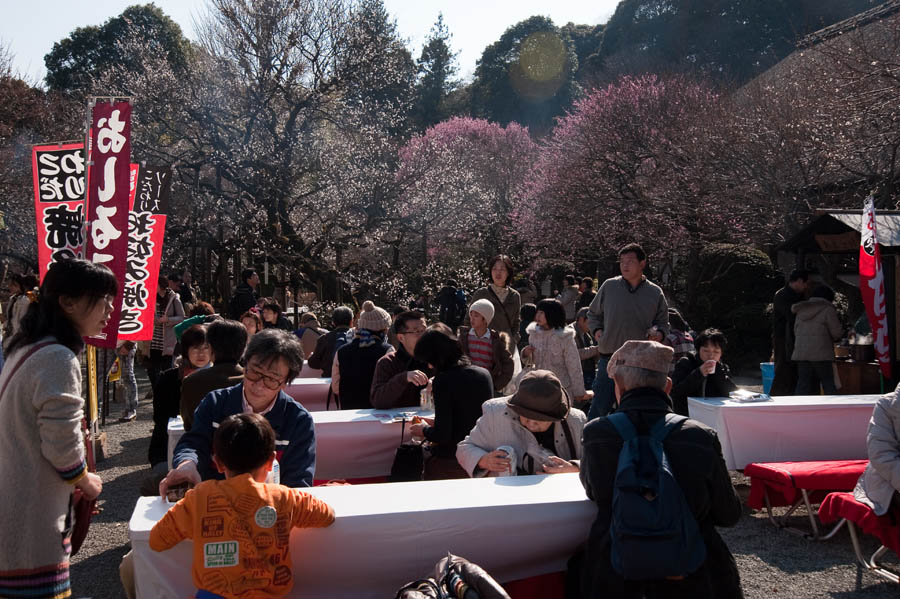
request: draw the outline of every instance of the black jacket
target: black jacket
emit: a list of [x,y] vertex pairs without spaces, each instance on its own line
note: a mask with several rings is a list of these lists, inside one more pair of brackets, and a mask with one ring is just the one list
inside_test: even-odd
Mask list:
[[[688,596],[699,599],[708,598],[737,599],[742,597],[739,575],[734,558],[714,527],[735,525],[741,514],[741,503],[732,485],[715,430],[689,419],[665,438],[663,445],[676,478],[697,521],[707,549],[707,560],[698,571],[680,581],[625,582],[611,566],[609,528],[611,517],[613,489],[619,455],[623,445],[622,439],[604,416],[591,421],[585,426],[582,437],[583,449],[580,476],[589,498],[598,505],[598,514],[588,537],[581,583],[581,598],[598,598],[640,597],[642,592],[656,592],[651,596]],[[654,423],[671,410],[666,395],[659,389],[637,388],[623,394],[618,411],[626,413],[640,434],[646,434]]]
[[257,292],[248,284],[245,281],[236,287],[228,306],[228,314],[230,319],[235,320],[239,320],[241,315],[245,312],[256,306],[258,297]]
[[318,338],[313,353],[308,356],[308,365],[314,369],[321,369],[323,377],[331,377],[332,365],[337,348],[338,338],[345,339],[349,330],[349,326],[340,326]]
[[718,362],[715,371],[705,378],[699,369],[703,362],[695,351],[682,358],[676,363],[672,378],[673,386],[670,394],[675,412],[689,417],[687,397],[727,397],[730,392],[737,389],[737,385],[731,380],[728,366],[722,362]]
[[345,409],[371,409],[370,398],[370,392],[377,362],[383,356],[393,349],[391,345],[384,340],[365,347],[360,347],[360,337],[338,349],[337,356],[340,371],[339,392],[340,408]]

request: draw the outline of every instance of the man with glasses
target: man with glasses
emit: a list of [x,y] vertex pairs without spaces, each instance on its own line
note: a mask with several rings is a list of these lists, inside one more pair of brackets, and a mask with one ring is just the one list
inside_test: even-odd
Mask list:
[[607,415],[612,409],[615,398],[614,383],[607,374],[607,366],[611,355],[628,340],[648,340],[662,342],[669,331],[668,306],[662,289],[647,279],[643,273],[646,266],[646,255],[641,246],[635,243],[630,243],[621,248],[618,254],[621,275],[605,280],[589,306],[588,325],[598,345],[597,369],[592,388],[594,396],[589,413],[589,419]]
[[267,419],[276,432],[276,450],[280,468],[280,482],[290,487],[312,487],[315,464],[315,439],[313,419],[307,410],[284,392],[284,388],[299,374],[303,360],[302,348],[298,339],[292,334],[276,329],[269,329],[253,335],[244,355],[246,363],[243,382],[235,386],[214,391],[205,396],[195,411],[193,426],[179,441],[173,455],[174,468],[160,484],[160,493],[164,498],[169,487],[186,481],[195,485],[203,480],[223,477],[212,462],[212,442],[214,431],[226,417],[240,413],[258,413]]
[[375,409],[383,409],[419,406],[420,390],[426,386],[433,373],[427,364],[418,361],[413,358],[417,342],[426,330],[426,322],[423,314],[416,311],[406,311],[397,316],[392,326],[400,343],[397,351],[382,356],[377,362],[370,392],[370,402]]

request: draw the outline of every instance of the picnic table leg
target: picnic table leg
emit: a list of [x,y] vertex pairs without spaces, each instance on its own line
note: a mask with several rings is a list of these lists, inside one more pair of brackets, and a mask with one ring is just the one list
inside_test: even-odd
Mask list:
[[853,523],[848,520],[842,519],[847,522],[852,544],[858,560],[865,569],[873,572],[894,583],[900,583],[900,576],[877,564],[877,560],[887,552],[888,548],[882,545],[875,551],[870,559],[863,556],[861,546]]

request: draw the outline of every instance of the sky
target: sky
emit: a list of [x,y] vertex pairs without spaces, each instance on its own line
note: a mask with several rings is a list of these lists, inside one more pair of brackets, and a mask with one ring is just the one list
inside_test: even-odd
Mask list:
[[[441,12],[451,35],[451,48],[458,53],[459,78],[470,77],[484,48],[498,39],[507,28],[533,15],[548,15],[558,27],[570,22],[593,25],[607,22],[619,0],[564,0],[555,2],[544,0],[384,0],[385,7],[397,21],[398,29],[416,59],[432,26]],[[45,73],[43,58],[51,49],[54,43],[68,36],[77,27],[101,24],[133,4],[143,4],[145,0],[97,0],[83,1],[61,0],[0,0],[3,17],[0,21],[0,42],[12,52],[16,72],[31,83],[40,83]],[[180,25],[186,37],[195,40],[194,23],[206,13],[207,0],[156,0],[155,4]]]

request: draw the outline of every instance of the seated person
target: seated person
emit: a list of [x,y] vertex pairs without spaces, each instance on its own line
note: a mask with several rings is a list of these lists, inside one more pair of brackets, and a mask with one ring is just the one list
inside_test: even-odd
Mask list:
[[357,319],[357,328],[353,340],[341,347],[335,355],[332,367],[332,390],[337,395],[341,409],[371,409],[370,395],[377,362],[381,357],[395,350],[386,340],[386,334],[391,325],[391,318],[387,311],[374,305],[372,301],[366,300]]
[[174,326],[176,340],[180,341],[183,333],[189,328],[194,325],[203,324],[207,324],[215,320],[216,316],[215,311],[211,304],[201,301],[191,307],[189,313],[189,317]]
[[465,355],[469,357],[473,365],[485,368],[491,375],[493,383],[495,394],[499,396],[512,378],[514,370],[514,362],[508,348],[510,344],[509,336],[505,333],[490,329],[489,325],[494,315],[494,308],[493,303],[486,299],[481,299],[474,302],[469,308],[469,319],[471,327],[463,326],[459,327],[459,342]]
[[328,333],[328,330],[321,328],[316,315],[311,312],[304,312],[300,318],[300,327],[294,332],[301,341],[305,356],[309,357],[315,349],[318,339]]
[[430,423],[416,422],[409,429],[414,436],[423,437],[432,443],[431,456],[425,464],[424,474],[426,480],[467,478],[469,474],[461,468],[456,459],[457,444],[468,435],[481,415],[483,402],[492,399],[494,387],[489,371],[471,364],[463,352],[455,337],[446,325],[440,322],[440,328],[429,329],[421,338],[416,347],[416,358],[434,368],[435,374],[431,386],[434,399],[434,420]]
[[675,412],[685,416],[689,416],[687,397],[727,397],[730,392],[736,390],[737,386],[730,378],[728,366],[721,360],[727,345],[726,338],[722,332],[714,328],[709,328],[700,333],[694,342],[696,350],[679,360],[676,364],[672,379],[673,383],[671,395]]
[[[579,597],[600,599],[634,597],[677,597],[739,599],[743,596],[736,561],[715,527],[735,525],[742,513],[741,502],[732,485],[716,433],[713,429],[689,419],[679,424],[662,441],[671,471],[698,526],[706,551],[705,561],[693,572],[672,575],[665,579],[627,580],[612,566],[610,526],[612,519],[615,483],[623,440],[607,416],[590,420],[583,432],[583,453],[580,476],[588,497],[597,505],[598,511],[587,541],[582,570]],[[639,435],[647,435],[652,427],[671,411],[667,392],[672,385],[667,373],[673,354],[673,349],[658,342],[629,340],[609,360],[606,374],[613,380],[618,413],[624,413]]]
[[204,397],[212,391],[236,385],[243,380],[243,369],[239,364],[248,337],[246,329],[241,323],[231,320],[217,320],[207,326],[206,339],[209,345],[210,356],[213,366],[196,371],[181,381],[180,410],[185,432],[192,429],[194,412]]
[[426,330],[426,322],[423,314],[415,311],[406,311],[397,316],[392,326],[399,341],[398,349],[383,356],[376,362],[370,393],[371,408],[386,409],[398,407],[418,407],[420,402],[420,392],[428,383],[429,378],[433,373],[428,364],[414,358],[416,345]]
[[314,473],[316,444],[313,421],[308,411],[283,391],[286,385],[297,376],[302,365],[302,349],[299,341],[292,333],[270,328],[253,336],[245,352],[246,363],[243,383],[209,393],[195,410],[193,427],[181,437],[174,451],[173,468],[159,486],[160,493],[164,498],[169,487],[186,481],[194,485],[211,478],[224,478],[215,467],[212,458],[212,442],[215,429],[230,415],[251,412],[260,414],[268,420],[275,432],[281,483],[291,487],[312,487]]
[[[219,472],[224,474],[226,480],[207,480],[185,494],[150,531],[149,546],[155,551],[165,551],[185,539],[194,539],[192,574],[198,597],[222,597],[227,599],[248,596],[244,581],[252,579],[252,596],[275,598],[287,596],[294,584],[288,534],[291,528],[318,528],[330,526],[334,520],[334,510],[323,501],[307,493],[284,486],[265,482],[275,458],[275,433],[266,419],[258,414],[246,413],[232,415],[224,419],[213,437],[213,459]],[[246,561],[251,555],[253,564],[252,578]],[[221,551],[210,551],[211,546]]]
[[[556,376],[551,371],[535,370],[523,376],[516,393],[510,397],[493,399],[482,404],[483,413],[469,435],[458,444],[456,454],[459,463],[471,477],[494,476],[510,470],[522,474],[577,472],[582,451],[581,434],[587,418],[583,412],[570,406],[570,399]],[[496,449],[505,445],[515,449],[516,464],[512,464],[504,451]]]
[[269,298],[261,307],[261,314],[264,329],[275,328],[287,331],[293,331],[294,329],[290,322],[283,314],[282,308],[278,302],[273,299]]
[[350,328],[353,318],[353,311],[348,306],[339,306],[332,312],[332,320],[333,330],[317,338],[314,350],[311,354],[306,354],[309,368],[322,370],[322,377],[329,377],[331,373],[335,352],[352,338]]
[[581,362],[581,366],[585,389],[589,389],[592,387],[596,372],[596,359],[599,354],[599,347],[596,341],[591,334],[590,328],[588,324],[589,312],[589,308],[583,307],[577,311],[575,321],[572,326],[575,331],[575,340]]
[[892,392],[882,396],[877,400],[868,428],[866,439],[869,462],[854,491],[854,497],[859,501],[871,507],[878,516],[884,515],[889,511],[900,514],[900,399],[900,385]]

